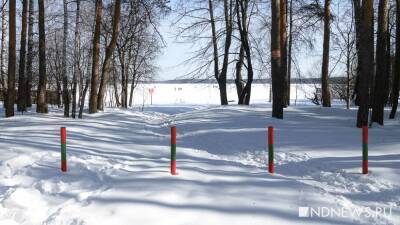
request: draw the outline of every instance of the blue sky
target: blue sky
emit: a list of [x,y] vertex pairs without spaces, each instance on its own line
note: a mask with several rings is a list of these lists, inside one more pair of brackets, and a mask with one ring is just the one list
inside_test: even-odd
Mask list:
[[[170,22],[174,20],[175,16],[172,12],[169,16],[162,21],[160,32],[162,33],[167,45],[162,51],[157,61],[159,69],[156,79],[159,80],[169,80],[184,76],[191,71],[190,66],[184,64],[184,61],[192,55],[191,53],[197,45],[189,43],[184,44],[175,42],[175,35],[176,29],[172,27]],[[322,28],[320,33],[316,34],[315,45],[315,50],[303,49],[298,52],[294,52],[297,58],[297,62],[301,70],[302,76],[309,76],[311,71],[313,77],[319,77],[320,71],[320,61],[322,57],[322,41],[320,37],[322,34]],[[331,39],[331,48],[335,41]],[[334,61],[332,60],[330,67],[333,67]],[[269,74],[264,74],[263,77],[269,77]],[[171,5],[177,1],[173,0],[171,1]],[[331,52],[331,57],[335,54],[332,50]],[[295,78],[297,75],[293,70]],[[341,73],[340,68],[337,72]],[[333,7],[333,11],[337,9]]]
[[171,21],[174,15],[171,15],[162,22],[162,26],[160,30],[167,44],[166,48],[163,49],[158,59],[158,65],[160,68],[158,75],[157,80],[170,80],[185,74],[189,71],[189,67],[182,64],[190,55],[190,44],[176,43],[175,40],[175,29],[171,25]]

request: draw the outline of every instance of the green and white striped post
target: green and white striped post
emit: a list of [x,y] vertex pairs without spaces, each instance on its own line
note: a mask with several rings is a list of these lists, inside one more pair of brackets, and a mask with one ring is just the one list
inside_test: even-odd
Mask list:
[[61,127],[61,171],[63,172],[67,172],[67,164],[66,147],[66,129],[65,127]]

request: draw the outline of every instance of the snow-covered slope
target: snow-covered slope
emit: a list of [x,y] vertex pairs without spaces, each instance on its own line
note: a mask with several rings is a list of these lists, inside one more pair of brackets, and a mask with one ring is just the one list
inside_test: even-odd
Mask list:
[[[325,109],[310,107],[296,107],[287,110],[285,120],[280,121],[270,118],[271,110],[266,104],[249,107],[163,106],[147,107],[145,112],[134,110],[108,110],[103,113],[88,116],[83,120],[64,119],[61,112],[55,110],[47,115],[33,114],[0,119],[0,224],[97,224],[190,225],[255,224],[399,224],[400,218],[400,124],[398,120],[388,122],[385,127],[373,127],[370,131],[370,175],[360,175],[361,155],[361,130],[354,128],[355,110]],[[357,215],[299,218],[299,207],[339,209],[347,211],[363,210],[364,215]],[[267,173],[266,128],[269,124],[276,127],[276,174],[272,175]],[[178,128],[178,176],[170,176],[169,171],[169,128],[172,124]],[[59,128],[66,125],[68,134],[68,173],[62,174],[59,169],[60,157]],[[369,216],[364,212],[377,209],[390,209],[391,213]]]

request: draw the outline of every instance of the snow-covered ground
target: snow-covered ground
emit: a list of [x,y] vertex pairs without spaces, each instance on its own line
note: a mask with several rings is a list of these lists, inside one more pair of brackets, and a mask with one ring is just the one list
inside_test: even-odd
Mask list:
[[[270,105],[243,106],[163,105],[147,107],[142,111],[135,109],[124,110],[108,109],[102,113],[87,116],[82,120],[63,119],[61,111],[54,109],[47,115],[28,114],[11,118],[0,118],[0,225],[24,224],[109,225],[114,224],[167,225],[212,225],[321,224],[400,224],[400,120],[388,121],[384,127],[373,127],[370,131],[370,175],[361,175],[361,131],[354,126],[356,110],[346,110],[338,108],[326,109],[308,106],[288,108],[283,121],[272,119]],[[267,138],[266,128],[269,124],[276,127],[276,174],[272,175],[267,172]],[[170,135],[170,125],[176,125],[178,130],[177,157],[179,176],[169,175]],[[60,149],[59,128],[66,125],[68,134],[68,173],[60,173]],[[299,207],[305,207],[309,210],[330,210],[331,214],[304,218],[299,218]],[[344,216],[331,215],[333,210],[345,212]],[[385,213],[373,213],[385,208]]]
[[[133,104],[137,106],[145,105],[153,103],[156,104],[200,104],[204,105],[215,104],[219,104],[220,102],[218,84],[198,83],[199,84],[187,83],[176,84],[170,83],[152,83],[150,84],[139,84],[134,91]],[[314,84],[291,84],[291,100],[294,104],[298,103],[303,104],[306,102],[310,104],[310,98],[313,98],[313,94],[315,90]],[[252,104],[257,103],[266,103],[270,98],[271,89],[269,84],[256,83],[252,85],[251,102]],[[227,93],[228,101],[234,104],[237,102],[237,93],[235,84],[227,84]],[[112,88],[107,94],[108,99],[114,98],[114,90]],[[154,91],[151,95],[150,90]]]

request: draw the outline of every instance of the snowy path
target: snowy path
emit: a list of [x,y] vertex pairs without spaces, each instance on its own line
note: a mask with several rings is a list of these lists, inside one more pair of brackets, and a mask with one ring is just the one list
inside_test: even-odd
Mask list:
[[[270,119],[270,109],[264,106],[250,107],[210,107],[193,106],[171,107],[149,107],[146,112],[115,110],[88,117],[84,120],[64,119],[59,111],[41,117],[35,114],[0,120],[0,224],[176,224],[188,225],[221,224],[325,224],[393,224],[400,220],[400,161],[399,120],[392,121],[383,128],[371,128],[370,163],[372,173],[367,176],[360,176],[360,131],[353,126],[354,111],[349,112],[341,109],[297,108],[290,109],[284,122]],[[374,218],[352,216],[345,218],[298,218],[298,206],[356,209],[363,207],[392,207],[392,217]],[[276,126],[277,174],[269,175],[266,171],[266,125]],[[172,123],[178,127],[178,176],[169,176],[169,127]],[[69,173],[61,174],[59,170],[59,129],[66,125],[68,134],[68,157]]]

